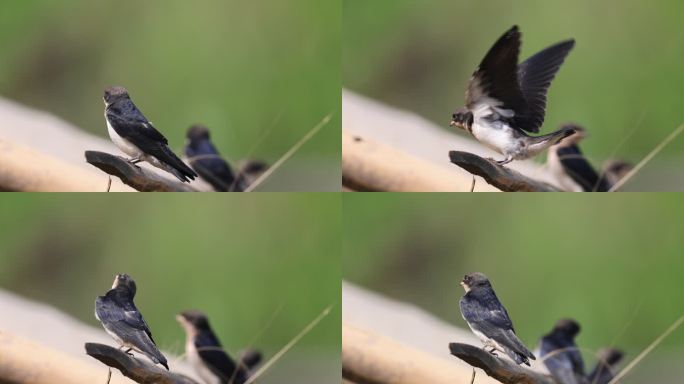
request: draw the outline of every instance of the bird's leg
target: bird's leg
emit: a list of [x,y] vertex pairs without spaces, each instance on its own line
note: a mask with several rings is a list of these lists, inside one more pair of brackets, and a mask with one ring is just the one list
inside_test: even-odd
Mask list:
[[[499,356],[494,352],[498,349],[492,343],[486,342],[483,348],[483,350],[495,356]],[[487,350],[487,348],[491,348],[491,350]]]
[[128,162],[132,164],[136,164],[142,161],[142,160],[141,156],[137,156],[139,157],[134,157],[128,160]]
[[502,165],[502,166],[511,162],[512,160],[513,162],[513,158],[509,156],[507,156],[504,160],[498,161],[496,161],[497,164]]
[[[128,355],[133,356],[133,354],[129,352],[133,349],[131,348],[129,348],[123,352],[127,354]],[[121,350],[125,347],[123,345],[119,347],[119,350]]]

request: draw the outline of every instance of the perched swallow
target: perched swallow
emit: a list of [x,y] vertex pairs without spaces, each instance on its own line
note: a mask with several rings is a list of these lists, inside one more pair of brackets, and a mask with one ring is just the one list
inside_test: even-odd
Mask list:
[[551,332],[544,336],[540,342],[539,355],[547,368],[558,384],[581,384],[585,383],[584,375],[584,364],[580,353],[575,343],[574,339],[580,330],[580,326],[576,321],[569,319],[561,319],[555,325]]
[[153,339],[149,327],[136,307],[133,301],[136,291],[136,285],[133,279],[126,274],[120,274],[115,276],[114,282],[111,289],[104,295],[97,298],[95,304],[95,316],[101,323],[108,334],[124,348],[128,348],[127,353],[132,349],[146,356],[156,364],[161,364],[168,370],[167,360],[158,349]]
[[178,314],[176,318],[186,332],[186,355],[197,373],[206,384],[242,384],[249,378],[249,370],[261,360],[260,354],[254,352],[247,354],[237,364],[225,351],[210,327],[207,316],[200,311],[190,310]]
[[506,157],[498,164],[506,164],[514,160],[531,158],[544,151],[550,146],[573,133],[573,129],[565,128],[550,134],[532,137],[528,133],[538,133],[544,121],[545,115],[547,90],[567,55],[574,45],[574,40],[567,40],[545,49],[518,65],[518,59],[521,43],[521,35],[517,26],[513,26],[491,48],[475,71],[469,83],[466,93],[466,106],[453,114],[451,125],[467,130],[479,141]]
[[617,349],[611,348],[600,349],[597,354],[598,362],[592,372],[587,377],[589,384],[607,384],[613,379],[617,371],[616,368],[624,356],[623,352]]
[[185,153],[192,168],[217,191],[222,192],[234,191],[239,192],[235,175],[229,164],[221,156],[210,140],[210,135],[208,129],[201,125],[193,125],[188,131],[186,136],[188,140],[185,149]]
[[611,185],[603,175],[599,175],[590,163],[581,152],[578,143],[586,137],[586,130],[578,125],[565,124],[562,129],[571,129],[575,132],[549,148],[548,153],[547,162],[549,169],[564,190],[574,192],[606,192],[610,189]]
[[518,364],[524,363],[530,366],[529,359],[535,360],[534,356],[516,336],[511,320],[506,310],[499,301],[487,277],[481,273],[472,273],[465,275],[460,284],[466,292],[459,302],[461,314],[471,329],[484,343],[484,349],[491,348],[489,352],[495,355],[494,351],[498,350],[505,353]]
[[109,136],[116,146],[123,152],[132,157],[129,161],[134,164],[142,161],[146,161],[156,167],[171,173],[183,182],[188,182],[198,176],[195,172],[178,158],[168,146],[168,141],[137,108],[130,98],[126,89],[122,87],[111,87],[106,89],[104,93],[105,111],[105,118],[107,123]]
[[631,163],[626,161],[620,160],[609,160],[604,163],[602,173],[607,182],[611,188],[629,173],[635,166]]

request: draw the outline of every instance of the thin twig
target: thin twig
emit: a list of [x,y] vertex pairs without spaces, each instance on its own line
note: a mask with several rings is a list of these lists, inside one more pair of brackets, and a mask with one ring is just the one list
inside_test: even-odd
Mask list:
[[276,162],[270,167],[251,184],[246,188],[244,192],[251,192],[264,181],[277,169],[295,153],[321,129],[331,121],[332,114],[329,114],[318,124],[311,130]]
[[108,367],[108,374],[106,384],[109,384],[111,379],[112,374],[111,367]]
[[471,380],[470,384],[474,384],[475,377],[476,373],[474,366],[472,369],[472,373]]
[[684,316],[682,316],[662,334],[655,340],[623,369],[607,384],[614,384],[625,376],[644,358],[656,347],[668,336],[680,326],[684,323]]
[[310,323],[298,334],[280,350],[267,362],[248,379],[244,384],[251,384],[260,376],[265,372],[287,352],[303,337],[308,333],[324,318],[329,314],[332,308],[332,305],[325,309]]
[[622,178],[612,186],[609,190],[609,192],[613,192],[617,190],[621,187],[628,181],[638,172],[656,155],[668,144],[678,136],[684,129],[684,124],[682,124],[657,146],[642,160],[631,170]]

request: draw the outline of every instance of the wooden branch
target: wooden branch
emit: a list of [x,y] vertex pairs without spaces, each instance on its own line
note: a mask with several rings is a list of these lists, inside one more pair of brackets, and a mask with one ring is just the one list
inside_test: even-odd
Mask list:
[[[74,164],[46,154],[35,151],[27,147],[5,140],[0,139],[0,191],[49,192],[56,192],[60,191],[69,192],[97,192],[106,190],[108,181],[107,177]],[[111,191],[133,191],[133,189],[117,181],[111,185]]]
[[108,366],[117,369],[124,375],[141,384],[198,384],[197,382],[185,376],[168,371],[162,367],[129,355],[123,351],[107,345],[95,343],[85,343],[85,349],[87,354]]
[[[413,192],[449,192],[458,191],[465,192],[470,190],[472,178],[469,174],[460,175],[449,170],[386,145],[380,144],[358,136],[354,136],[343,131],[342,136],[342,162],[343,188],[347,190],[362,191]],[[479,183],[487,190],[494,190],[483,183]],[[479,184],[477,190],[482,190]]]
[[559,190],[549,184],[532,179],[518,172],[504,166],[500,165],[494,161],[466,152],[454,151],[449,151],[449,157],[452,163],[477,176],[484,178],[486,182],[502,191],[509,192],[555,192]]
[[126,184],[142,192],[197,192],[197,190],[184,183],[160,176],[156,173],[143,168],[131,163],[125,158],[98,151],[86,151],[85,156],[88,163],[100,169],[110,175],[116,176]]
[[[342,337],[342,379],[358,384],[471,384],[472,368],[465,364],[438,358],[426,353],[400,344],[379,335],[352,326],[347,324],[343,324]],[[477,384],[488,384],[497,382],[485,376],[479,374],[476,380]],[[444,355],[448,358],[445,342]]]
[[[4,331],[0,331],[0,383],[20,383],[43,384],[65,383],[72,384],[83,384],[104,383],[107,377],[107,369],[88,362],[80,358],[58,350],[35,343]],[[125,384],[132,383],[129,379],[116,375],[111,378],[110,384]]]
[[488,375],[505,384],[555,384],[551,378],[533,370],[517,364],[510,360],[495,356],[479,347],[473,346],[468,344],[454,343],[450,343],[449,347],[451,354],[473,366],[482,369]]

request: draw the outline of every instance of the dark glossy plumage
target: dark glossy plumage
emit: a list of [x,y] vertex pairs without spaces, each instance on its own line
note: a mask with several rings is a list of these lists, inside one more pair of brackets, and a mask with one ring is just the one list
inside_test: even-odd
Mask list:
[[545,49],[534,55],[518,65],[518,59],[521,43],[521,35],[517,26],[514,26],[501,37],[488,52],[474,73],[468,87],[466,95],[466,105],[472,111],[478,103],[484,102],[485,97],[494,99],[504,103],[500,108],[512,110],[514,114],[510,126],[516,130],[538,133],[543,123],[545,116],[547,90],[568,53],[574,46],[574,40],[570,40],[559,43]]
[[600,176],[582,153],[578,145],[572,144],[573,145],[562,146],[556,149],[557,155],[566,173],[577,183],[582,187],[585,192],[606,192],[611,188],[606,179]]
[[189,129],[187,134],[188,142],[185,148],[185,154],[192,168],[217,191],[224,192],[231,191],[240,192],[239,183],[236,181],[234,172],[226,160],[223,159],[211,141],[208,130],[204,127],[200,126],[194,126]]
[[506,354],[519,364],[525,363],[530,366],[529,359],[536,359],[533,355],[517,337],[511,320],[506,310],[500,302],[489,282],[484,275],[478,273],[466,275],[464,282],[469,289],[459,302],[461,314],[472,330],[477,334],[478,332],[486,338],[490,339],[503,348]]
[[138,109],[127,95],[124,97],[119,97],[115,99],[106,107],[105,114],[106,118],[111,126],[117,134],[137,147],[146,154],[152,156],[169,167],[167,170],[173,174],[180,180],[184,182],[194,179],[197,175],[194,171],[179,159],[168,146],[168,141],[149,121]]
[[558,384],[580,384],[584,383],[584,364],[580,353],[575,343],[574,339],[579,331],[579,326],[575,321],[563,319],[559,321],[551,332],[541,339],[539,355],[543,362]]
[[135,284],[127,275],[117,275],[116,281],[130,279],[130,283],[116,285],[103,296],[97,297],[95,305],[96,318],[100,321],[107,332],[114,337],[125,346],[131,347],[149,357],[153,362],[161,364],[168,369],[167,360],[161,353],[153,340],[151,330],[136,307],[133,301],[135,293]]
[[[257,352],[251,352],[245,356],[249,361],[242,360],[241,364],[237,364],[226,352],[210,326],[207,316],[202,312],[194,310],[190,310],[179,313],[178,320],[185,329],[190,341],[194,347],[194,352],[191,347],[186,352],[191,354],[196,352],[199,356],[201,362],[211,373],[215,377],[210,378],[202,376],[205,380],[209,380],[213,382],[218,379],[221,383],[232,384],[243,384],[248,378],[249,374],[249,370],[252,366],[260,361],[260,354]],[[200,375],[206,375],[205,370],[195,367]]]

